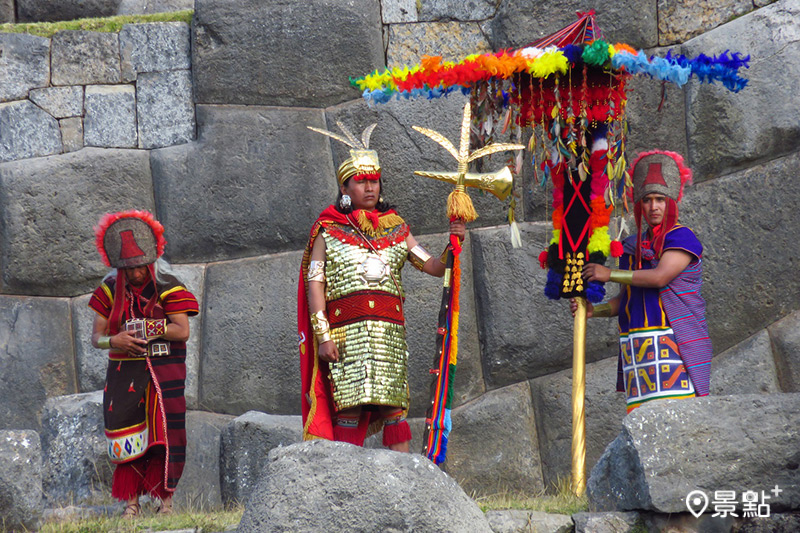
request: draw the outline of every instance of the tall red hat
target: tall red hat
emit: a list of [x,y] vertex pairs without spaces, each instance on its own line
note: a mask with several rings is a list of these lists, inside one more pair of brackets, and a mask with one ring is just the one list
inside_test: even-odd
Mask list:
[[640,154],[633,163],[632,179],[633,183],[633,201],[637,202],[648,194],[655,193],[661,194],[678,202],[681,200],[684,186],[687,182],[691,184],[692,172],[685,164],[683,157],[675,152],[652,150]]
[[153,216],[150,212],[141,210],[130,210],[114,213],[108,213],[103,216],[95,228],[96,244],[98,250],[105,265],[116,268],[126,268],[142,266],[153,263],[163,254],[166,241],[163,236],[164,228]]

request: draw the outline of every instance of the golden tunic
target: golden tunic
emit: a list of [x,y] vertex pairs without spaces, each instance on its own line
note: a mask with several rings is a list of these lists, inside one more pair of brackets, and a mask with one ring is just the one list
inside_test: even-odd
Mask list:
[[402,291],[401,270],[409,253],[404,239],[409,230],[404,223],[384,231],[375,238],[368,237],[376,248],[376,254],[351,227],[328,223],[321,232],[326,244],[326,287],[325,292],[328,316],[331,323],[331,336],[339,351],[339,362],[329,364],[334,403],[337,411],[361,405],[386,405],[407,408],[409,403],[407,362],[408,355],[402,311]]

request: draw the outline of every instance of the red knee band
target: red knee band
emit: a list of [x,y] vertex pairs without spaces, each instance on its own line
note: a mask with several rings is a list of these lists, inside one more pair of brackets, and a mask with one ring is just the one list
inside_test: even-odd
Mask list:
[[410,428],[406,420],[402,420],[396,423],[388,424],[384,425],[383,434],[383,445],[388,447],[389,446],[411,440],[412,436]]

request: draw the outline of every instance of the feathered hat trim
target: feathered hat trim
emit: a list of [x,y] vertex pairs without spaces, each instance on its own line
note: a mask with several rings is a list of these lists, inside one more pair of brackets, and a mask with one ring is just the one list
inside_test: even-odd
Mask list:
[[164,235],[164,227],[147,210],[128,210],[114,213],[107,213],[101,217],[98,225],[94,227],[95,235],[95,244],[103,262],[107,266],[117,268],[126,268],[146,265],[152,263],[163,255],[166,242]]

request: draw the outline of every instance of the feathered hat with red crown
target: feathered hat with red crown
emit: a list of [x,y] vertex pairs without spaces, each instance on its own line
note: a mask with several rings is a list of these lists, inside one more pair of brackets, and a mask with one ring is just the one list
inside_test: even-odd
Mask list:
[[130,268],[148,265],[153,263],[163,254],[166,241],[163,236],[164,228],[153,216],[150,212],[143,210],[128,210],[103,215],[95,229],[96,246],[105,265],[115,268]]

